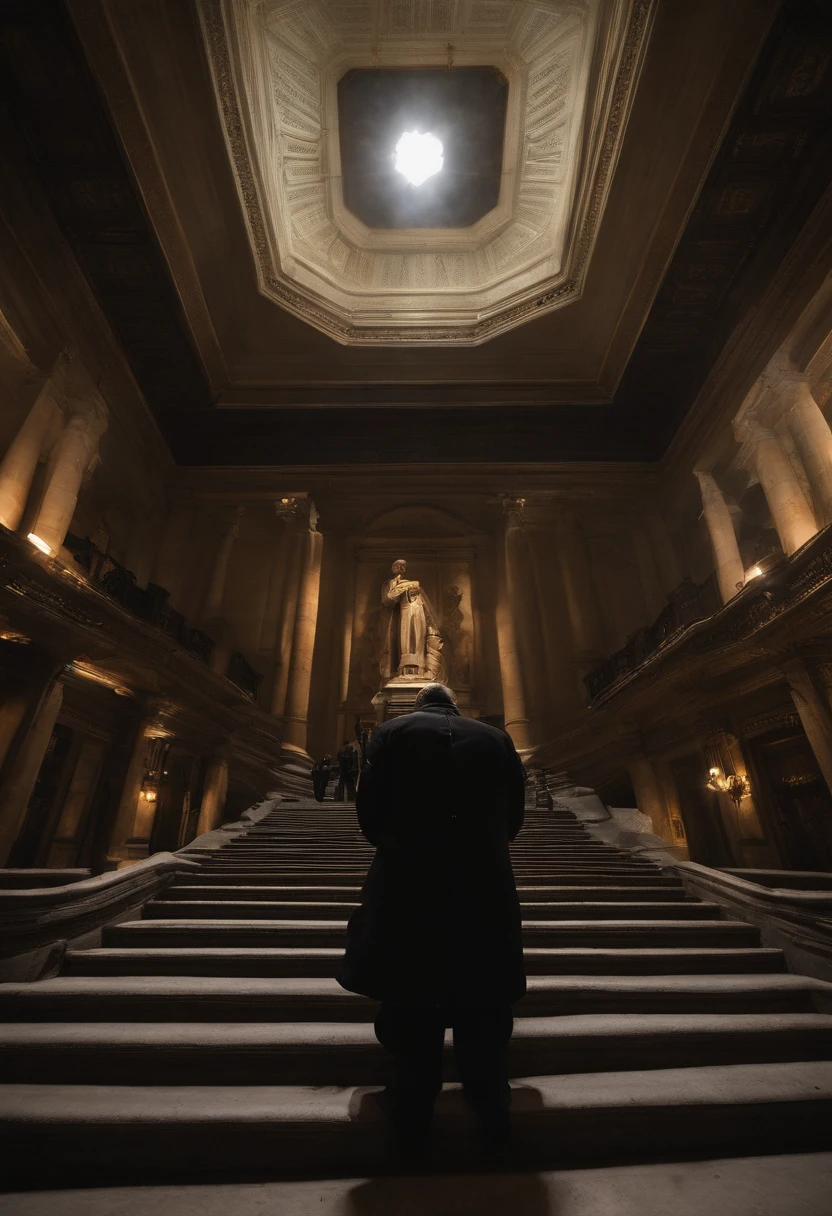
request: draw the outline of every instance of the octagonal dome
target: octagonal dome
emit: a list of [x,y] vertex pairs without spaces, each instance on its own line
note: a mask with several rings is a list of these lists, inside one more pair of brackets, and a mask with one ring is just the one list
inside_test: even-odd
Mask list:
[[[340,342],[397,345],[407,342],[474,345],[579,296],[623,131],[652,12],[650,0],[201,0],[201,17],[218,102],[263,294]],[[416,70],[467,71],[489,69],[508,86],[496,151],[495,202],[474,222],[458,223],[452,211],[433,210],[444,226],[371,226],[345,203],[343,150],[348,144],[340,129],[339,84],[373,70],[405,80]]]

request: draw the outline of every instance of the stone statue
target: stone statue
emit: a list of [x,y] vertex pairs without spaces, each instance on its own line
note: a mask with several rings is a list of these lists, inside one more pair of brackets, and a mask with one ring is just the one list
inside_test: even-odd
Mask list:
[[442,639],[430,601],[418,581],[406,579],[406,561],[399,559],[392,564],[392,577],[383,584],[381,597],[382,609],[382,642],[379,669],[383,680],[394,678],[437,680],[441,666]]

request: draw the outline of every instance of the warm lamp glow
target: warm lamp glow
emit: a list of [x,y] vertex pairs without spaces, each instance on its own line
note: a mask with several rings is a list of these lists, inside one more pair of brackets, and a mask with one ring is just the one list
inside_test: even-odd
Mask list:
[[396,144],[395,168],[414,186],[418,187],[441,170],[444,163],[442,142],[431,133],[423,134],[417,131],[404,132]]
[[753,565],[746,573],[746,581],[762,576],[763,571],[759,565]]
[[31,544],[44,553],[51,556],[52,550],[50,545],[35,534],[33,533],[29,533],[27,538]]

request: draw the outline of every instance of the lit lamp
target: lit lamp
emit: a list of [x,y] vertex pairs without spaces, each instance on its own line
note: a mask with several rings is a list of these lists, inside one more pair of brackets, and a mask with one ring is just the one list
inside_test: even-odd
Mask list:
[[40,537],[33,533],[29,533],[27,538],[32,545],[47,555],[51,555],[53,550],[51,546]]
[[718,767],[710,767],[709,772],[709,779],[705,786],[717,793],[727,793],[738,808],[742,799],[750,794],[750,785],[747,777],[743,775],[732,774],[725,776]]

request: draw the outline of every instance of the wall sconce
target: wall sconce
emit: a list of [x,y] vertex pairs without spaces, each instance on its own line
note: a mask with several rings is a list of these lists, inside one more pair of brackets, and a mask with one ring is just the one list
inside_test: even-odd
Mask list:
[[710,767],[709,772],[709,779],[705,786],[716,793],[727,793],[738,808],[742,798],[750,795],[750,784],[747,777],[743,775],[732,774],[725,776],[718,767]]
[[141,789],[140,797],[145,799],[147,802],[152,803],[156,802],[158,797],[157,792],[154,788]]

